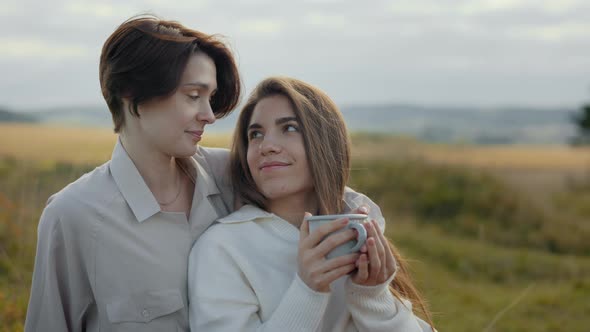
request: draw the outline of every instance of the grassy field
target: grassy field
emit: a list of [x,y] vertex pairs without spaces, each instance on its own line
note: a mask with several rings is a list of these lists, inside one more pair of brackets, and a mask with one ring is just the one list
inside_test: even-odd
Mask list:
[[[424,144],[410,139],[377,135],[355,134],[353,138],[353,155],[352,186],[366,193],[380,205],[388,221],[387,233],[412,263],[414,275],[430,303],[438,331],[587,331],[590,323],[590,240],[590,181],[588,177],[590,150],[557,146],[542,147],[512,146],[477,147]],[[0,125],[0,212],[0,331],[21,331],[28,298],[36,241],[36,226],[46,198],[71,181],[109,158],[116,136],[106,129],[45,127],[27,125]],[[227,146],[230,137],[222,135],[207,135],[203,145]]]
[[[354,160],[401,159],[421,159],[427,162],[449,165],[465,166],[491,170],[509,170],[574,172],[590,169],[590,149],[564,146],[482,146],[426,144],[411,139],[375,134],[352,134]],[[83,128],[40,126],[27,124],[0,124],[0,141],[10,143],[0,145],[0,156],[12,156],[19,159],[43,161],[48,160],[78,163],[99,163],[105,161],[110,157],[116,136],[111,130],[102,128]],[[230,141],[230,135],[205,133],[202,144],[206,146],[227,147]]]

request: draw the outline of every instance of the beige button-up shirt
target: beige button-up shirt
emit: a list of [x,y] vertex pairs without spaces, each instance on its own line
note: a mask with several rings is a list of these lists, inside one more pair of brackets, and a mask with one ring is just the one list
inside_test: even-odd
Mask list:
[[90,172],[51,197],[42,215],[38,228],[38,241],[31,294],[24,331],[188,331],[187,266],[189,252],[194,242],[215,220],[225,216],[233,210],[233,199],[226,172],[229,155],[228,150],[199,147],[197,155],[179,161],[181,167],[197,180],[189,220],[184,213],[163,212],[122,145],[118,141],[110,161]]

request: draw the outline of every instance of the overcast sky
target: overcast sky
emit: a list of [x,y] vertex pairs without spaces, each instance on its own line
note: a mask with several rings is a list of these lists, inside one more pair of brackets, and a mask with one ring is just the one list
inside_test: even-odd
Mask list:
[[77,105],[103,105],[98,79],[98,61],[102,44],[120,23],[134,14],[149,12],[164,18],[177,20],[189,27],[209,33],[222,33],[236,53],[247,93],[259,80],[271,75],[290,75],[322,87],[339,105],[362,104],[407,103],[426,105],[523,106],[548,107],[560,106],[575,107],[590,100],[590,0],[496,0],[464,1],[455,0],[351,1],[310,0],[306,1],[208,1],[204,0],[70,1],[0,0],[0,105],[14,110]]

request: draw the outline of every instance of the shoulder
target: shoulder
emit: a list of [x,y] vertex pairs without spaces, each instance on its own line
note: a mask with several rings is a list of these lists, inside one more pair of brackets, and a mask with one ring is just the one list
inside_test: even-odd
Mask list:
[[227,170],[229,164],[230,154],[230,150],[223,148],[218,148],[202,147],[200,145],[194,157],[199,161],[206,161],[212,172],[223,172]]
[[194,157],[197,162],[206,169],[207,172],[212,175],[218,185],[225,190],[230,190],[231,186],[229,172],[230,150],[223,148],[217,148],[203,147],[199,146],[197,152]]
[[209,161],[213,163],[227,163],[229,160],[230,150],[225,148],[221,148],[209,147],[199,146],[197,153],[197,155],[201,155]]
[[93,218],[114,197],[117,192],[116,186],[110,175],[108,162],[83,175],[75,181],[69,184],[61,190],[49,197],[40,222],[39,228],[50,226],[53,227],[59,222],[64,227],[80,227],[84,224],[83,221]]
[[385,221],[381,210],[379,206],[368,197],[361,193],[357,192],[350,188],[346,186],[343,198],[345,202],[347,207],[347,213],[354,210],[359,207],[364,206],[368,207],[369,211],[369,217],[377,221],[379,225],[383,228],[385,227]]
[[214,223],[197,239],[190,251],[189,256],[189,266],[193,266],[196,264],[206,264],[213,263],[217,265],[230,264],[234,264],[236,260],[236,253],[240,253],[240,247],[243,247],[244,242],[248,241],[248,238],[244,236],[241,225],[226,224]]
[[[204,232],[196,242],[194,246],[205,247],[217,247],[238,248],[246,243],[248,239],[252,239],[257,238],[261,228],[257,226],[257,221],[269,217],[269,213],[251,205],[245,205],[229,215],[218,220]],[[247,238],[244,234],[248,234]]]

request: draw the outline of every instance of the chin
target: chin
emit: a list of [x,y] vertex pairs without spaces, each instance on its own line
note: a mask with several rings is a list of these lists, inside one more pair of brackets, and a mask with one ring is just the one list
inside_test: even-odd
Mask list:
[[191,146],[183,147],[182,149],[178,149],[175,151],[174,152],[174,156],[180,158],[184,158],[193,156],[197,151],[197,146],[195,145],[196,146]]
[[292,195],[296,193],[297,192],[289,189],[291,188],[286,188],[283,186],[271,186],[273,187],[268,187],[263,189],[262,192],[267,199],[272,200],[279,199]]

